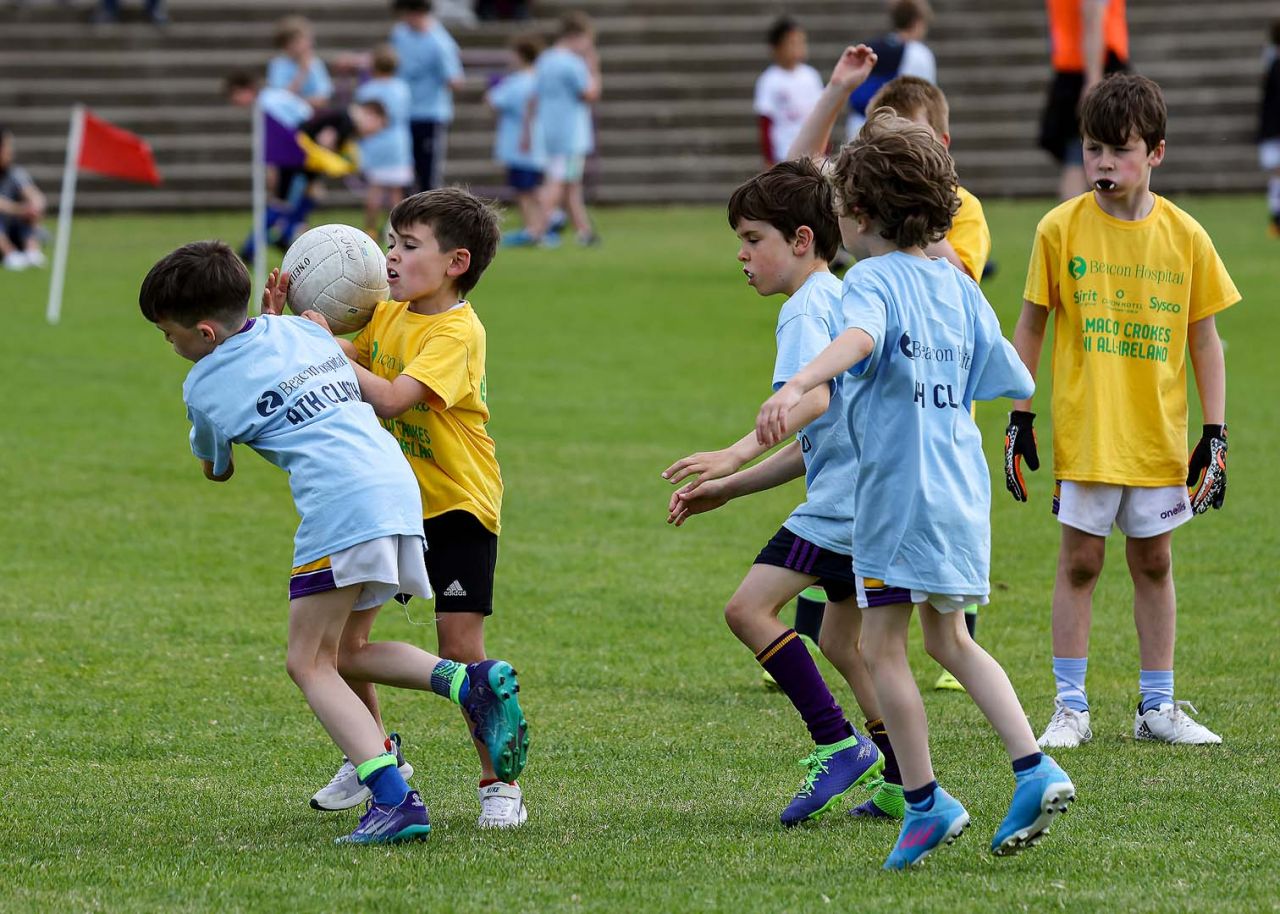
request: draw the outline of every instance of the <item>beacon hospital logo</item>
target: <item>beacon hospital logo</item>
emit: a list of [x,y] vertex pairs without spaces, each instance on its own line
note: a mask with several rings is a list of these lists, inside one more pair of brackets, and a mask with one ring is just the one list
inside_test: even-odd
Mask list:
[[1072,276],[1077,280],[1083,278],[1087,271],[1087,263],[1085,259],[1079,256],[1073,256],[1069,263],[1069,270]]

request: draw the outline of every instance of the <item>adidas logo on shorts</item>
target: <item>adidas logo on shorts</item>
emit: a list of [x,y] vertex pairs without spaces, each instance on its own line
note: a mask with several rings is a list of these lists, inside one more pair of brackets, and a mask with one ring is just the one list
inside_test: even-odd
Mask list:
[[455,579],[444,592],[442,596],[451,597],[466,597],[467,593],[458,580]]

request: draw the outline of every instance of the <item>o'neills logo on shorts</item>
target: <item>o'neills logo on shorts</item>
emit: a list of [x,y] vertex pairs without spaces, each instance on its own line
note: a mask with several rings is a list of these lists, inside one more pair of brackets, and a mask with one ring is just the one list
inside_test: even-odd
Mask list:
[[1169,519],[1177,516],[1187,510],[1188,506],[1186,501],[1181,502],[1171,509],[1164,511],[1160,514],[1160,519]]

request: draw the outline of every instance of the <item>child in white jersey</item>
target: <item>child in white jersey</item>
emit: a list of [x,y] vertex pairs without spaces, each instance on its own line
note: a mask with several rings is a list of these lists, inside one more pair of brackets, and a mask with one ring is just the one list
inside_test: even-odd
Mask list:
[[884,865],[889,870],[914,865],[943,843],[952,841],[970,823],[967,811],[934,780],[923,704],[906,658],[907,631],[914,607],[919,605],[926,650],[963,684],[997,731],[1013,762],[1016,784],[1012,805],[990,845],[996,854],[1013,854],[1037,840],[1076,792],[1071,781],[1049,757],[1041,754],[1005,672],[967,633],[959,609],[988,600],[990,487],[979,435],[969,411],[973,400],[1029,395],[1034,386],[975,282],[944,261],[928,259],[923,248],[946,232],[957,206],[955,165],[931,131],[880,108],[836,161],[834,174],[844,246],[860,258],[844,279],[842,301],[846,330],[763,405],[756,427],[760,443],[770,445],[786,435],[789,413],[808,391],[846,372],[854,512],[852,543],[859,605],[863,608],[862,649],[903,777],[906,811],[898,842]]

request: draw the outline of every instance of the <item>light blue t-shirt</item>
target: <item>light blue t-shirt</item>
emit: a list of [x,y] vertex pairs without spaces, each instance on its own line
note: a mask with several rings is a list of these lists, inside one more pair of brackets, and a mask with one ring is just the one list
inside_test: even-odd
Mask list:
[[498,120],[495,138],[494,158],[508,167],[541,170],[545,165],[545,151],[540,121],[536,116],[530,126],[530,140],[528,149],[522,150],[520,146],[528,104],[535,91],[535,76],[532,71],[522,70],[506,76],[488,92],[488,100],[498,114]]
[[1003,336],[996,316],[975,282],[948,263],[897,252],[862,260],[846,273],[842,298],[845,326],[868,332],[875,344],[871,355],[852,369],[844,387],[855,464],[853,550],[856,573],[894,586],[944,594],[981,596],[989,593],[990,533],[990,480],[979,432],[969,410],[974,400],[1031,397],[1035,384],[1013,347]]
[[376,133],[360,138],[358,142],[361,169],[366,172],[371,169],[399,167],[413,167],[412,139],[409,127],[410,95],[408,85],[399,77],[382,77],[368,80],[359,87],[353,97],[356,102],[379,101],[387,113],[388,125]]
[[542,128],[547,156],[577,156],[590,154],[594,147],[590,107],[581,97],[590,85],[590,71],[582,57],[564,48],[552,47],[539,56],[535,68],[538,99],[538,117]]
[[233,443],[248,445],[273,464],[286,470],[301,522],[295,538],[294,567],[308,563],[361,543],[389,535],[422,535],[422,507],[417,481],[397,442],[380,425],[371,406],[362,401],[356,375],[331,335],[305,319],[286,316],[261,316],[247,329],[229,338],[192,367],[182,389],[191,424],[190,443],[196,458],[213,461],[215,474],[226,472]]
[[434,22],[426,31],[420,32],[402,22],[396,24],[391,31],[390,40],[399,57],[398,76],[408,84],[411,95],[410,119],[447,123],[453,121],[453,102],[450,81],[461,77],[463,73],[458,45],[440,22]]
[[[797,432],[806,468],[806,501],[796,508],[783,525],[793,533],[825,549],[846,555],[852,554],[853,490],[849,432],[842,390],[849,380],[838,377],[830,386],[831,399],[827,411]],[[825,270],[813,274],[780,309],[776,331],[777,351],[772,384],[776,391],[819,354],[844,330],[841,308],[841,281]]]
[[313,109],[306,101],[286,89],[265,87],[259,92],[259,104],[264,112],[287,128],[296,129],[313,116]]
[[[306,79],[296,94],[304,99],[319,98],[328,100],[333,92],[333,86],[325,64],[317,57],[313,57],[311,61]],[[267,71],[266,86],[279,89],[288,89],[298,73],[298,64],[293,59],[280,54],[269,61]]]

